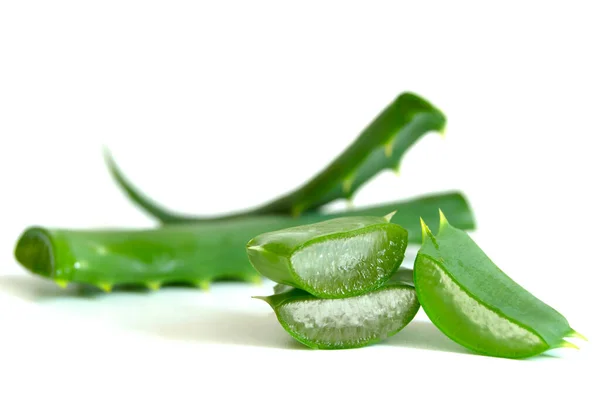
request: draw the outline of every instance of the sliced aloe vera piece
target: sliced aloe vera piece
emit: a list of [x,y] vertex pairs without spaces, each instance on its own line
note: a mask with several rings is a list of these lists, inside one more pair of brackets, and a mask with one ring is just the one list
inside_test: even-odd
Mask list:
[[493,356],[511,358],[523,358],[535,355],[554,348],[575,346],[563,339],[576,334],[564,316],[534,296],[514,281],[498,268],[466,233],[450,225],[440,210],[440,228],[436,237],[422,221],[423,244],[414,263],[414,280],[419,299],[426,313],[434,324],[452,340],[478,353]]
[[284,329],[295,339],[309,347],[319,349],[341,349],[361,347],[379,342],[397,333],[411,321],[419,310],[419,304],[414,287],[407,281],[406,276],[412,274],[410,270],[401,270],[381,287],[371,292],[358,296],[340,299],[321,299],[299,289],[277,285],[276,290],[277,294],[266,297],[256,297],[265,301],[271,306]]
[[356,296],[381,286],[399,267],[403,259],[408,240],[408,232],[399,225],[388,222],[392,215],[385,217],[346,217],[264,233],[251,240],[246,247],[249,259],[259,273],[276,282],[302,289],[318,297],[325,298],[338,298]]

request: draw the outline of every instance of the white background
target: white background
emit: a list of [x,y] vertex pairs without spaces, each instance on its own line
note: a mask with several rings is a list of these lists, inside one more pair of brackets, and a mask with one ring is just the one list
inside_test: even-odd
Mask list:
[[[294,5],[282,2],[74,1],[3,1],[0,8],[0,398],[90,396],[124,398],[166,394],[170,397],[219,398],[227,393],[247,397],[378,396],[510,397],[572,394],[579,399],[598,398],[591,371],[597,369],[598,203],[598,147],[600,98],[599,15],[594,2],[425,2],[302,2]],[[559,310],[590,342],[577,342],[582,347],[524,361],[502,360],[468,354],[433,328],[421,312],[417,321],[385,344],[357,350],[331,352],[301,351],[280,327],[267,306],[249,297],[270,292],[270,286],[216,285],[209,293],[169,289],[150,294],[116,294],[85,299],[63,295],[53,286],[25,273],[12,257],[13,246],[22,229],[32,224],[61,227],[150,226],[154,223],[126,200],[110,179],[103,164],[102,145],[108,146],[129,178],[165,206],[190,213],[216,214],[260,204],[308,179],[348,145],[371,119],[401,91],[417,92],[447,113],[446,138],[426,135],[405,157],[400,177],[385,171],[356,195],[355,205],[402,199],[427,192],[451,189],[463,190],[475,210],[479,230],[473,236],[503,270],[537,296]]]

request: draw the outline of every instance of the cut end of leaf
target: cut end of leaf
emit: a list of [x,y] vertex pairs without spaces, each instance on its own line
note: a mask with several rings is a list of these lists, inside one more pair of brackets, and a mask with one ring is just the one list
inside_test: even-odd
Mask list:
[[16,260],[24,267],[33,273],[44,277],[51,278],[55,278],[55,267],[54,269],[55,257],[54,250],[49,233],[44,229],[37,227],[30,227],[23,232],[17,243],[14,253]]
[[388,223],[391,222],[391,221],[393,217],[397,212],[397,210],[393,210],[395,211],[388,213],[390,214],[385,215],[384,218]]
[[54,281],[59,287],[63,289],[67,288],[67,287],[69,283],[68,281],[60,279],[55,279]]
[[103,291],[107,293],[111,292],[112,290],[112,284],[108,283],[98,283],[97,286],[99,288]]
[[393,171],[396,176],[400,176],[400,170],[401,172],[400,163],[399,163],[394,167],[392,169]]
[[442,232],[449,224],[448,220],[447,219],[443,213],[441,209],[439,209],[439,218],[440,218],[438,234]]

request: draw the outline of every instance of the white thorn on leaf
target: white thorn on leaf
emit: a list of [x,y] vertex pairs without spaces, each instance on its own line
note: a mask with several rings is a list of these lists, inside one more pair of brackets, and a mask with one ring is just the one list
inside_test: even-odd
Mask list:
[[391,212],[383,217],[387,222],[391,222],[391,220],[393,217],[397,212],[397,210],[395,210]]

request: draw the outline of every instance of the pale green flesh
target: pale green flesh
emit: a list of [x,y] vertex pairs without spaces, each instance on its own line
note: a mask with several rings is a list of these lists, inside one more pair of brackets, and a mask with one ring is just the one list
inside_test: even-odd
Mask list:
[[420,302],[433,323],[441,329],[447,336],[466,347],[485,354],[508,357],[521,357],[539,353],[548,349],[548,345],[536,334],[506,318],[475,299],[452,279],[436,262],[425,256],[418,256],[419,267],[416,279]]
[[331,296],[338,296],[358,293],[378,287],[392,274],[397,270],[403,258],[403,245],[390,239],[386,230],[377,230],[347,238],[341,238],[314,243],[306,246],[295,252],[291,258],[291,266],[299,278],[316,292]]
[[291,333],[303,342],[314,344],[322,348],[343,348],[356,347],[371,342],[382,340],[402,329],[414,316],[418,307],[418,303],[414,289],[406,287],[393,287],[358,296],[342,299],[321,299],[315,298],[290,301],[280,306],[278,310],[279,318]]

